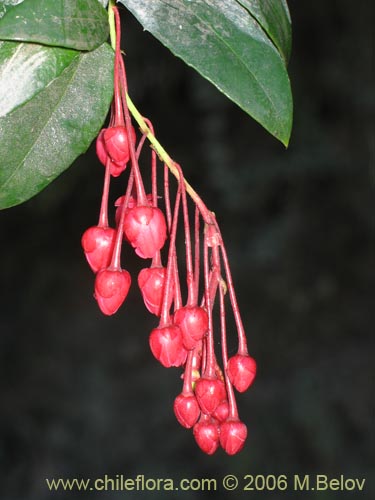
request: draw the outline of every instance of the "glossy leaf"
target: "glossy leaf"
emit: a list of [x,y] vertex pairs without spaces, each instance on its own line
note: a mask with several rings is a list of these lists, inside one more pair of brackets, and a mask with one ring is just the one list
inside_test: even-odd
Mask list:
[[286,62],[288,61],[290,57],[292,36],[291,31],[291,20],[286,0],[237,0],[239,4],[246,8],[251,15],[255,18],[265,31],[283,56]]
[[20,3],[11,5],[7,4],[0,22],[0,40],[6,40],[32,42],[48,45],[84,50],[93,50],[106,41],[109,35],[107,12],[98,0],[25,0]]
[[120,0],[131,11],[144,27],[173,52],[200,73],[287,146],[289,140],[292,122],[292,101],[290,85],[284,59],[253,14],[236,0],[152,0]]
[[107,114],[113,91],[113,52],[108,44],[104,44],[94,51],[78,55],[59,77],[27,102],[9,114],[0,119],[0,208],[6,208],[26,201],[45,187],[62,172],[70,166],[77,156],[84,152],[97,134]]
[[79,53],[73,50],[54,47],[50,47],[29,43],[5,42],[0,42],[0,117],[9,113],[14,109],[30,99],[50,83],[54,79],[59,76],[62,72],[72,61]]

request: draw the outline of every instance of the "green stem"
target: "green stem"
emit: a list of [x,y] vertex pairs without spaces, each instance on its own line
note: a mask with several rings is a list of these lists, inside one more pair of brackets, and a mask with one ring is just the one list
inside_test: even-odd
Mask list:
[[[126,94],[127,105],[131,114],[139,126],[142,133],[146,135],[153,148],[158,155],[161,161],[165,163],[177,180],[180,181],[180,177],[178,168],[176,164],[156,138],[146,123],[143,117],[135,106],[128,94]],[[198,194],[187,181],[183,179],[186,191],[198,207],[206,223],[213,223],[214,213],[209,211],[203,201]]]
[[111,45],[113,50],[117,49],[116,48],[116,39],[115,20],[114,15],[113,8],[115,5],[115,0],[109,0],[108,9],[108,19],[110,35]]

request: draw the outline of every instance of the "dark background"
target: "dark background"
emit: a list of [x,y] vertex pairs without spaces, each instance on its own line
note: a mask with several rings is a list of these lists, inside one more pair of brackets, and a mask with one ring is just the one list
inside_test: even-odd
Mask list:
[[[191,434],[176,423],[172,410],[173,400],[180,390],[179,369],[162,369],[149,352],[147,337],[156,320],[146,313],[135,285],[116,317],[103,317],[92,297],[93,277],[80,250],[80,234],[97,220],[103,172],[92,149],[40,195],[21,206],[1,212],[0,423],[0,497],[5,500],[64,498],[77,499],[86,496],[80,492],[54,494],[46,489],[45,477],[97,477],[120,474],[130,478],[140,474],[153,478],[221,478],[226,474],[237,474],[240,479],[246,474],[321,474],[367,479],[365,492],[347,496],[368,499],[373,464],[373,369],[374,249],[372,245],[374,206],[374,86],[371,82],[372,28],[370,0],[301,2],[289,1],[294,27],[293,52],[289,68],[295,101],[294,129],[288,151],[206,81],[169,53],[129,15],[123,15],[130,91],[139,109],[153,120],[159,138],[170,154],[184,166],[185,174],[216,213],[225,238],[250,347],[259,364],[259,374],[252,390],[238,397],[239,411],[250,432],[245,450],[233,458],[219,451],[211,458],[200,452]],[[173,493],[105,492],[96,498],[173,498]],[[273,499],[294,494],[290,489],[286,492],[246,492],[246,497]],[[296,495],[313,499],[344,498],[346,493],[307,492]],[[141,264],[130,257],[126,265],[135,274]],[[191,492],[185,498],[211,497],[215,494]],[[239,490],[226,497],[242,496]]]

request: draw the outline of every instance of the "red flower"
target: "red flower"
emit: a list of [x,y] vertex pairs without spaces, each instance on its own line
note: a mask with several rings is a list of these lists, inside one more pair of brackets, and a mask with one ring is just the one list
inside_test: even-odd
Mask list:
[[130,274],[125,270],[117,270],[101,269],[96,276],[95,285],[95,297],[102,312],[107,315],[113,315],[119,308],[125,300],[129,290],[131,282]]
[[[166,269],[163,267],[152,267],[150,268],[146,268],[141,270],[138,276],[138,284],[142,294],[144,302],[148,310],[153,314],[160,317],[163,298],[164,289],[166,274]],[[173,292],[170,295],[171,303],[173,300]]]
[[186,361],[187,352],[184,348],[182,342],[182,335],[180,330],[177,326],[171,325],[169,326],[156,328],[150,333],[149,342],[150,348],[155,358],[165,367],[180,366]]
[[219,445],[219,429],[217,424],[212,421],[202,421],[195,424],[193,430],[193,434],[196,441],[201,450],[207,454],[212,455],[217,449]]
[[194,394],[186,394],[181,393],[181,394],[177,396],[174,402],[174,412],[176,417],[178,421],[182,426],[186,428],[190,428],[194,426],[198,419],[200,414],[200,409],[198,403]]
[[226,399],[226,392],[224,383],[220,379],[202,377],[196,381],[195,388],[195,394],[200,407],[203,413],[211,415],[216,409],[221,402]]
[[238,420],[228,420],[220,425],[220,443],[222,447],[228,455],[233,455],[239,452],[243,447],[245,443],[247,436],[247,429],[246,425]]
[[[126,128],[123,126],[118,126],[114,127],[110,127],[104,130],[102,138],[104,145],[106,151],[111,160],[116,163],[125,164],[129,161],[130,157],[130,151],[129,147],[128,134]],[[132,140],[134,144],[136,137],[134,128],[132,126],[131,130]]]
[[95,273],[101,269],[109,266],[111,260],[116,232],[113,228],[94,226],[87,229],[82,236],[81,243],[87,260],[91,268]]
[[227,372],[229,379],[233,385],[239,392],[243,392],[247,390],[254,380],[256,373],[256,361],[252,357],[248,355],[243,355],[237,354],[228,360],[227,368]]
[[202,307],[196,306],[191,307],[187,306],[179,309],[174,313],[174,323],[180,327],[183,337],[184,347],[189,350],[194,348],[199,340],[203,338],[207,331],[208,327],[208,316],[206,312]]
[[165,242],[167,234],[165,218],[161,210],[155,207],[141,206],[130,208],[125,215],[124,224],[124,232],[128,240],[135,250],[138,255],[143,258],[153,258],[158,250],[162,248]]

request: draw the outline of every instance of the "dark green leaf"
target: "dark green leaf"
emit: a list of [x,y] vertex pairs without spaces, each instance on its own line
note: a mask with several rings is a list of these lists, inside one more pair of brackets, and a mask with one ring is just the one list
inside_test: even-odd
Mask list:
[[88,147],[98,132],[107,114],[113,91],[113,52],[107,43],[92,52],[82,53],[52,83],[26,103],[0,119],[0,209],[19,204],[35,195],[45,187],[62,172],[70,166],[77,156],[86,151]]
[[71,63],[74,58],[79,56],[79,52],[73,50],[54,47],[50,47],[29,43],[5,42],[0,42],[0,117],[4,116],[31,98],[50,83],[54,79],[59,76],[64,69]]
[[[131,11],[144,27],[173,52],[200,73],[287,146],[289,140],[292,122],[292,101],[290,85],[284,59],[273,43],[253,15],[235,0],[152,0],[120,0]],[[131,47],[127,47],[130,54]]]
[[292,36],[291,33],[291,20],[286,0],[237,0],[239,4],[243,6],[257,21],[262,27],[283,56],[286,62],[288,61],[290,57]]
[[108,22],[107,13],[98,0],[25,0],[16,5],[6,7],[5,14],[0,20],[0,40],[7,40],[31,42],[80,50],[93,50],[108,39]]

